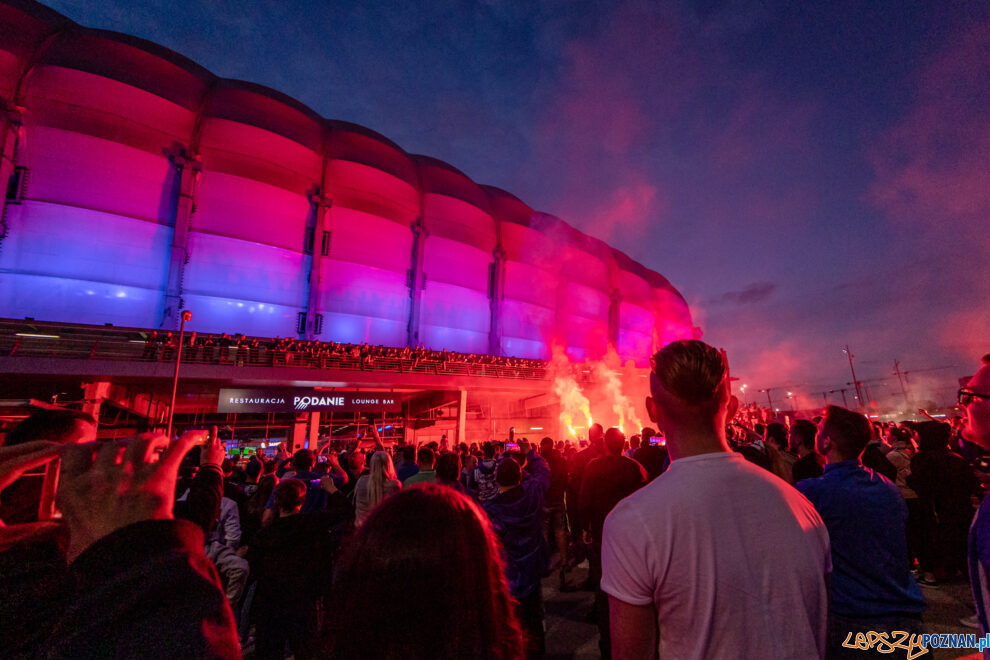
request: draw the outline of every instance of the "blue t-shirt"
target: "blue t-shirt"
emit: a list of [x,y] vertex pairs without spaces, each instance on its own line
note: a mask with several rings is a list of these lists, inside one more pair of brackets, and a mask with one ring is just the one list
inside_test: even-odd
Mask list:
[[873,618],[903,615],[920,615],[925,606],[920,589],[910,572],[906,539],[907,506],[898,488],[885,477],[865,467],[857,459],[828,464],[822,477],[802,480],[795,485],[813,504],[825,523],[830,537],[833,568],[831,579],[831,610],[838,615],[851,618]]
[[[968,552],[969,574],[975,604],[982,634],[990,633],[990,584],[990,494],[983,500],[973,520],[969,533]],[[985,649],[983,658],[990,658],[990,649]]]
[[409,462],[405,462],[397,467],[396,472],[397,478],[404,483],[410,477],[418,473],[419,471],[419,466],[415,463]]

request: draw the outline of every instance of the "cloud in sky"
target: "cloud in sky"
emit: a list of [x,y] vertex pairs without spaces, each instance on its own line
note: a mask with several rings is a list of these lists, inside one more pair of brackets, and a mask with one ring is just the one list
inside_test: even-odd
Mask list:
[[126,0],[52,0],[50,5],[82,23],[137,34],[183,53],[222,75],[253,80],[294,96],[324,115],[368,125],[411,151],[443,158],[480,182],[510,190],[536,209],[560,216],[668,277],[689,299],[708,340],[728,349],[734,372],[756,387],[792,382],[843,382],[848,366],[840,349],[848,341],[863,361],[863,377],[886,376],[894,358],[907,368],[955,365],[947,374],[963,375],[990,346],[990,16],[985,2],[925,2],[896,6],[841,1],[814,5],[783,0],[698,3],[638,0],[531,3],[491,1],[479,3],[293,2],[132,3]]

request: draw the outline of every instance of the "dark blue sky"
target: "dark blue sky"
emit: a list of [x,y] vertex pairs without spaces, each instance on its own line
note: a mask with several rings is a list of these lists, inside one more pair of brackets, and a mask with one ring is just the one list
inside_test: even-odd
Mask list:
[[[888,375],[894,359],[917,374],[911,382],[920,390],[948,389],[990,349],[990,6],[984,2],[652,2],[489,2],[464,3],[58,0],[49,5],[82,24],[136,34],[178,51],[223,76],[250,80],[284,91],[324,115],[373,127],[408,150],[447,160],[477,181],[510,190],[536,209],[558,215],[666,275],[687,297],[708,341],[727,349],[736,374],[754,388],[779,385],[810,394],[849,380],[842,344],[852,344],[863,379]],[[876,385],[875,399],[896,390],[896,381]]]

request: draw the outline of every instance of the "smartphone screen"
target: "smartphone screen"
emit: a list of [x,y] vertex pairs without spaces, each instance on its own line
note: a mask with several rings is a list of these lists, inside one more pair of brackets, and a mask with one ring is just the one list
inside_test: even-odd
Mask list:
[[519,448],[518,444],[513,442],[508,442],[510,443],[506,443],[506,450],[515,451],[517,451]]

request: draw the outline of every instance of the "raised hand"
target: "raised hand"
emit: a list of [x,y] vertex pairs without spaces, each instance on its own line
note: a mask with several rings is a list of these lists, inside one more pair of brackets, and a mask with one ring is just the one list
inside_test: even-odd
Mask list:
[[13,483],[26,471],[42,465],[59,456],[66,445],[47,441],[34,441],[8,447],[0,447],[0,491]]
[[209,436],[201,451],[200,466],[212,465],[221,468],[223,462],[226,457],[226,451],[224,446],[218,437],[217,426],[211,427]]
[[[137,522],[148,520],[172,518],[177,474],[182,459],[192,446],[205,441],[206,431],[192,431],[184,434],[170,446],[167,437],[148,433],[131,438],[122,443],[117,440],[68,446],[63,450],[62,480],[56,500],[68,525],[70,538],[68,556],[70,562],[95,542],[117,530]],[[205,445],[203,454],[210,453],[210,445]],[[160,457],[157,451],[167,447]]]
[[[35,441],[8,447],[0,447],[0,490],[12,484],[26,471],[40,466],[58,457],[66,445],[45,441]],[[6,526],[0,519],[0,551],[21,543],[26,542],[53,532],[60,526],[56,523],[44,522]]]

